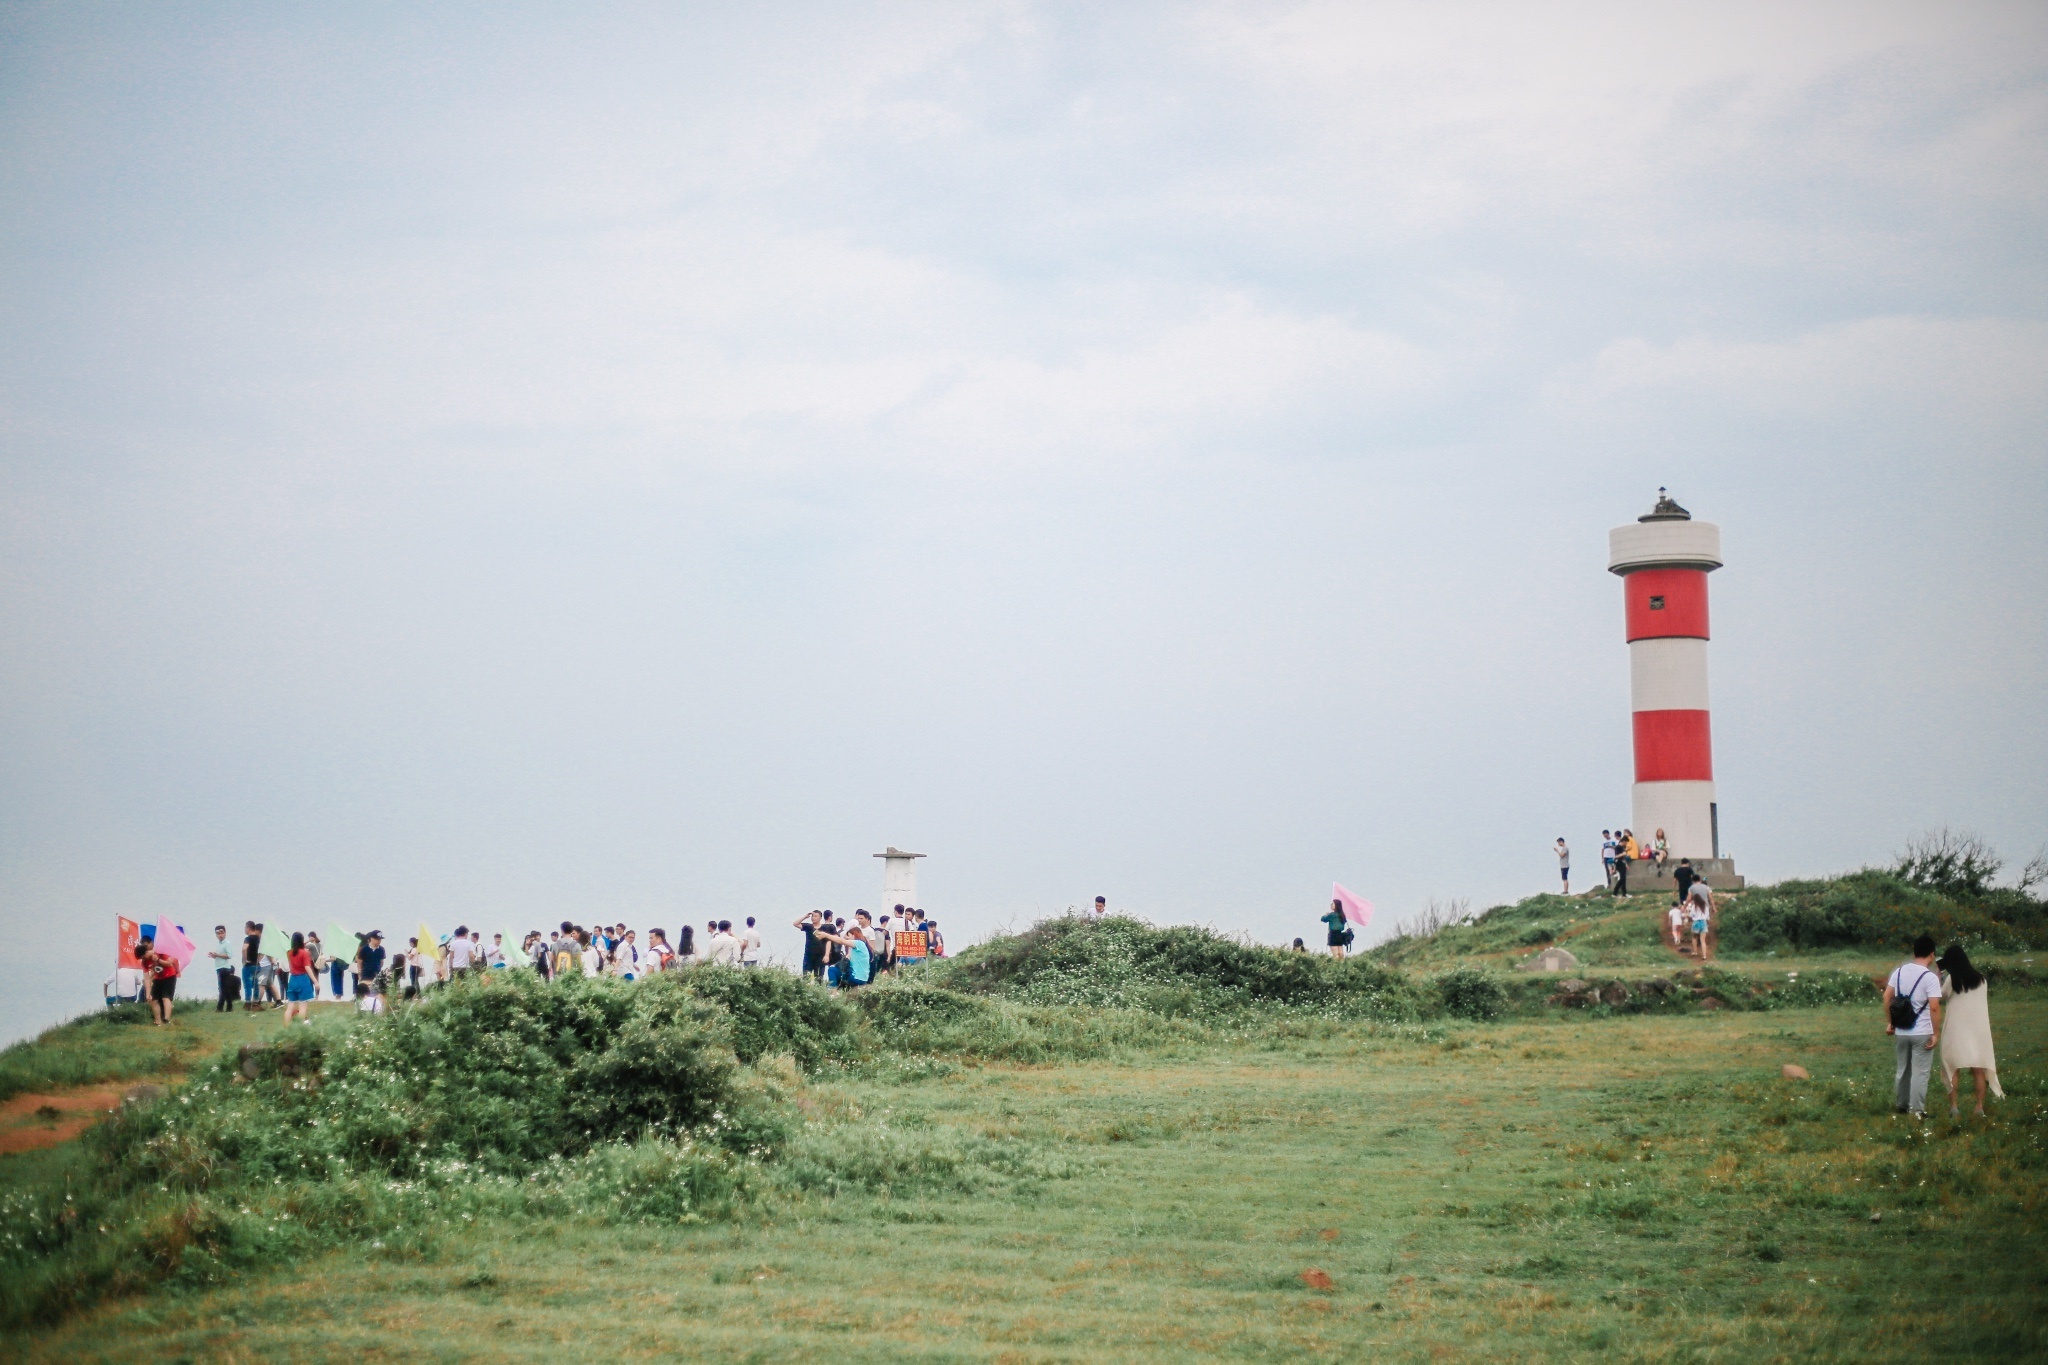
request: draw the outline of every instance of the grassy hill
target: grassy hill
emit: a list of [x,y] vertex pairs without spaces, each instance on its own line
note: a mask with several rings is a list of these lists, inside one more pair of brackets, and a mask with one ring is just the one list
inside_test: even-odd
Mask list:
[[[2011,889],[1959,895],[1915,884],[1894,871],[1866,870],[1840,877],[1789,881],[1720,895],[1717,955],[1725,967],[1740,970],[1780,969],[1788,963],[1843,966],[1893,964],[1920,932],[1932,933],[1942,944],[1959,941],[1984,962],[2022,968],[2036,950],[2048,950],[2048,905]],[[1367,955],[1377,963],[1411,969],[1443,969],[1460,966],[1509,970],[1552,944],[1569,949],[1585,968],[1613,971],[1669,967],[1681,961],[1663,941],[1664,917],[1672,901],[1665,893],[1618,897],[1602,889],[1576,896],[1538,895],[1426,933],[1404,935],[1372,948]]]
[[2048,993],[2009,975],[1993,988],[2007,1098],[1990,1120],[1901,1125],[1888,1116],[1889,1049],[1870,1014],[1764,972],[1697,975],[1648,957],[1619,996],[1556,1000],[1559,982],[1503,970],[1544,916],[1589,956],[1638,952],[1652,905],[1543,897],[1346,964],[1128,920],[1054,920],[845,997],[780,974],[707,968],[647,982],[541,982],[520,972],[455,984],[383,1020],[321,1007],[312,1028],[193,1010],[171,1031],[95,1015],[0,1056],[17,1107],[89,1082],[146,1076],[165,1086],[78,1139],[0,1159],[0,1328],[13,1359],[92,1360],[148,1349],[192,1358],[531,1357],[1051,1359],[1271,1355],[1750,1356],[1869,1360],[1916,1355],[1930,1314],[1960,1354],[2017,1357],[2046,1350]]

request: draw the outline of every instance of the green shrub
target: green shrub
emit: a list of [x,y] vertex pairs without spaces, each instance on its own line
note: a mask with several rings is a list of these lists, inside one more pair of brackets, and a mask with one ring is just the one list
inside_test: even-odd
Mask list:
[[[242,1080],[231,1055],[203,1070],[171,1101],[125,1110],[80,1139],[94,1179],[0,1211],[0,1321],[24,1322],[167,1278],[204,1283],[289,1252],[420,1223],[415,1187],[436,1191],[434,1218],[536,1210],[635,1219],[704,1217],[744,1193],[743,1167],[788,1145],[795,1123],[780,1082],[768,1070],[742,1068],[732,1049],[733,1015],[677,973],[633,983],[575,978],[551,985],[524,971],[458,981],[381,1019],[362,1021],[326,1049],[296,1035],[257,1055],[259,1080]],[[778,999],[776,986],[735,985],[736,1000]],[[773,1009],[754,1017],[756,1039],[772,1034]],[[845,1009],[828,1000],[825,1018]]]
[[755,1194],[759,1185],[758,1170],[722,1147],[691,1142],[648,1139],[632,1144],[616,1144],[594,1149],[569,1175],[580,1208],[602,1208],[619,1221],[690,1224],[728,1217]]
[[1923,932],[1943,942],[1959,940],[1982,948],[2017,949],[2048,941],[2048,911],[2017,891],[1997,890],[1964,902],[1889,871],[1868,870],[1826,881],[1790,881],[1727,898],[1719,917],[1719,942],[1726,951],[1757,951],[1787,947],[1806,950],[1851,947],[1902,950]]
[[1078,1172],[1078,1165],[1021,1138],[970,1135],[949,1127],[906,1131],[873,1124],[855,1125],[816,1125],[806,1131],[775,1172],[777,1181],[802,1191],[836,1194],[852,1191],[904,1194],[931,1193],[969,1193],[1016,1182],[1066,1178]]
[[185,1093],[179,1105],[157,1105],[99,1129],[112,1169],[180,1187],[205,1189],[224,1166],[259,1180],[336,1177],[366,1171],[410,1179],[440,1160],[470,1163],[490,1172],[525,1172],[533,1163],[649,1132],[682,1132],[733,1112],[736,1071],[727,1014],[670,975],[635,983],[577,978],[550,986],[529,973],[501,973],[451,984],[375,1023],[354,1029],[320,1059],[319,1072],[239,1083],[225,1064]]
[[1516,941],[1520,946],[1531,946],[1552,942],[1556,936],[1555,930],[1550,925],[1538,924],[1525,929],[1517,936]]
[[1487,973],[1467,968],[1460,968],[1440,976],[1434,983],[1434,991],[1445,1013],[1458,1018],[1483,1021],[1498,1018],[1507,1004],[1507,992],[1499,981]]
[[1027,1005],[1010,999],[974,996],[921,982],[885,980],[856,993],[856,1003],[871,1025],[876,1055],[894,1060],[906,1055],[941,1055],[1035,1064],[1100,1056],[1126,1048],[1155,1045],[1196,1036],[1199,1031],[1172,1015],[1150,1010]]
[[729,1015],[732,1046],[739,1059],[750,1063],[764,1056],[788,1054],[807,1072],[814,1072],[828,1063],[849,1061],[857,1052],[856,1015],[841,994],[835,994],[808,977],[775,970],[702,965],[686,970],[680,977],[692,993],[721,1005]]
[[1906,882],[1963,902],[1978,900],[1994,890],[1991,880],[2004,866],[2003,860],[1980,836],[1944,827],[1913,841],[1895,862],[1894,873]]
[[1176,1017],[1209,1016],[1269,1006],[1316,1010],[1352,1017],[1403,1019],[1415,1017],[1419,1003],[1412,985],[1399,973],[1379,963],[1357,957],[1341,963],[1323,955],[1278,950],[1223,937],[1208,930],[1184,926],[1160,928],[1121,915],[1101,920],[1067,917],[1043,921],[1021,934],[993,940],[945,963],[933,965],[931,984],[1038,1005],[1141,1010]]

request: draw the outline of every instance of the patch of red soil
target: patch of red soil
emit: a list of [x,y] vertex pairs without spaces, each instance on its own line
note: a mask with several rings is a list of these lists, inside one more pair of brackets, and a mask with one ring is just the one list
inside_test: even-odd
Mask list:
[[[0,1103],[0,1155],[48,1148],[78,1136],[105,1115],[121,1107],[121,1090],[98,1087],[53,1094],[25,1093]],[[58,1116],[53,1119],[41,1110],[55,1110]]]

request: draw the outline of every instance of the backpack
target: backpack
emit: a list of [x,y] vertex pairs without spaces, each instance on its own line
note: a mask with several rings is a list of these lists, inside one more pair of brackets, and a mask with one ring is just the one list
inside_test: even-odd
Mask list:
[[[1915,1026],[1922,1008],[1913,1003],[1912,990],[1901,991],[1899,987],[1903,985],[1902,968],[1894,975],[1894,996],[1889,1008],[1889,1020],[1895,1030],[1903,1032],[1912,1030]],[[1922,980],[1916,978],[1913,990],[1917,989]],[[1923,968],[1923,975],[1932,975]]]

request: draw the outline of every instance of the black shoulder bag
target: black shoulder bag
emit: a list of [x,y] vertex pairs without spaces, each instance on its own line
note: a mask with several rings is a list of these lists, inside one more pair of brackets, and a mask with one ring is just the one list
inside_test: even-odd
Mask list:
[[[1921,1008],[1912,1003],[1913,990],[1901,991],[1896,988],[1903,984],[1901,975],[1895,978],[1895,990],[1893,999],[1889,1007],[1889,1019],[1894,1029],[1903,1032],[1910,1031],[1915,1027]],[[1917,990],[1918,982],[1917,978],[1912,989]]]

